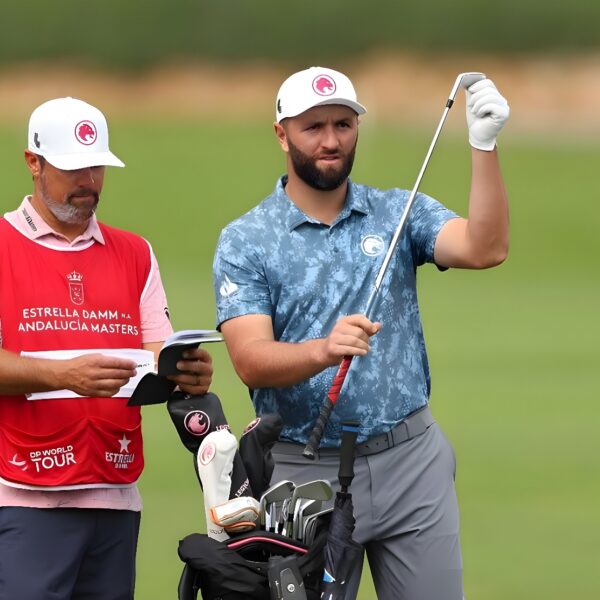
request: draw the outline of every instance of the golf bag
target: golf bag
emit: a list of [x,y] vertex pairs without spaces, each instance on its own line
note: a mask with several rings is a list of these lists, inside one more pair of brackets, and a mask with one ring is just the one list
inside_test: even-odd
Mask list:
[[324,548],[327,537],[327,519],[324,518],[320,529],[310,547],[277,533],[260,531],[246,533],[224,542],[217,541],[203,534],[190,534],[179,543],[179,558],[186,564],[179,583],[179,600],[197,600],[199,591],[203,600],[265,600],[294,599],[319,600],[324,564]]
[[[251,531],[227,529],[225,534],[209,527],[210,516],[207,511],[207,534],[192,533],[179,542],[178,555],[185,564],[179,583],[178,600],[197,600],[199,592],[204,600],[316,600],[320,598],[320,588],[324,567],[324,551],[330,514],[324,514],[315,519],[314,536],[309,545],[279,533],[257,529]],[[227,471],[212,473],[216,480],[231,478],[224,497],[236,498],[242,495],[251,495],[257,500],[270,482],[274,465],[270,449],[277,439],[282,427],[280,415],[272,414],[255,419],[244,431],[234,457],[229,446],[231,462],[225,463]],[[176,392],[170,398],[167,408],[183,444],[195,456],[194,466],[202,486],[201,469],[208,468],[219,454],[218,447],[204,460],[203,449],[209,438],[229,428],[218,397],[211,393],[201,396],[193,396]],[[208,489],[203,487],[205,503],[209,498]],[[214,481],[207,476],[205,483],[209,485]]]

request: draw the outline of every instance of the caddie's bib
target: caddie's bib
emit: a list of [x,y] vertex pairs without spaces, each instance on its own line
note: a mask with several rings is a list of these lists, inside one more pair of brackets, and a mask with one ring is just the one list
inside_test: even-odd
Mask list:
[[[96,349],[141,349],[140,300],[151,270],[150,249],[146,241],[131,233],[100,225],[105,244],[93,241],[82,249],[58,248],[26,238],[4,219],[0,219],[0,313],[3,349],[14,352],[47,353]],[[14,487],[57,489],[122,486],[134,485],[143,468],[143,458],[140,409],[126,406],[127,399],[120,397],[105,398],[57,397],[50,396],[32,401],[21,395],[0,397],[0,480]]]

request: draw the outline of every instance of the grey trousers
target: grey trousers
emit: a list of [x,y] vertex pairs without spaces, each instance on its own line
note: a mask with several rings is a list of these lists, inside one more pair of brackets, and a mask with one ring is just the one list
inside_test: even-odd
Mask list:
[[[353,497],[356,526],[353,538],[364,546],[379,600],[462,600],[462,562],[459,538],[459,516],[454,482],[455,470],[454,450],[435,422],[422,434],[379,453],[356,458],[354,466],[355,477],[349,490]],[[290,444],[276,443],[272,451],[276,465],[271,482],[288,479],[297,484],[316,479],[327,479],[338,490],[339,453],[329,451],[312,462],[301,456],[302,447],[298,446],[298,453],[290,453]],[[354,591],[347,598],[357,597],[362,564],[356,566],[356,576],[349,586]]]

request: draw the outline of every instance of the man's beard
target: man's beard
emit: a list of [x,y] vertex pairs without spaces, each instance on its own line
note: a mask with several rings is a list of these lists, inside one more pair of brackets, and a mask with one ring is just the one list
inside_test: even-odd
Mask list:
[[[57,202],[48,194],[46,185],[43,176],[40,180],[40,194],[41,198],[48,209],[59,222],[71,225],[81,225],[86,223],[91,218],[95,211],[99,201],[99,196],[95,191],[84,188],[70,194],[66,196],[63,203]],[[83,204],[75,205],[72,201],[80,196],[91,196],[94,200],[86,200]]]
[[[336,189],[346,181],[352,169],[355,155],[356,143],[347,155],[341,155],[342,159],[342,165],[338,168],[332,166],[321,169],[316,164],[317,161],[298,149],[288,138],[289,155],[296,175],[309,186],[320,191],[331,191]],[[340,155],[339,151],[331,154]]]

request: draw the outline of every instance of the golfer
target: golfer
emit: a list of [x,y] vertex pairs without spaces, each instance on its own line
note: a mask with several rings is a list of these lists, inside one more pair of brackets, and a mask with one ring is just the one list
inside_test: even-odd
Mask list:
[[[135,557],[142,501],[135,483],[144,469],[140,409],[125,406],[138,378],[153,368],[163,340],[172,333],[165,296],[156,260],[148,242],[139,236],[97,222],[95,213],[103,186],[105,166],[125,166],[109,149],[106,118],[97,108],[74,98],[58,98],[41,104],[31,115],[25,160],[33,180],[33,193],[25,198],[17,209],[0,218],[0,598],[4,600],[82,599],[125,600],[134,598]],[[183,373],[173,378],[184,392],[205,394],[212,379],[211,357],[203,350],[195,350],[178,364]]]
[[[462,218],[426,194],[418,194],[384,280],[370,321],[363,314],[378,272],[410,193],[401,189],[382,190],[350,181],[359,130],[359,116],[366,112],[347,76],[327,68],[313,67],[293,74],[282,84],[276,98],[274,132],[286,158],[287,173],[278,180],[271,196],[222,230],[214,261],[214,280],[219,325],[237,373],[250,389],[257,414],[279,412],[285,424],[279,441],[272,450],[276,465],[271,482],[286,479],[299,483],[318,478],[337,482],[341,421],[358,419],[360,428],[352,489],[357,523],[354,538],[365,547],[378,598],[390,600],[461,600],[463,596],[458,511],[454,484],[455,462],[452,449],[429,411],[430,376],[416,294],[416,267],[432,262],[442,271],[451,267],[481,269],[499,265],[507,257],[509,224],[507,198],[498,161],[496,138],[510,113],[507,103],[489,79],[480,80],[466,90],[466,109],[472,165],[468,218]],[[313,463],[301,454],[343,356],[355,357]],[[356,595],[361,570],[358,564],[352,584]]]

